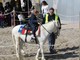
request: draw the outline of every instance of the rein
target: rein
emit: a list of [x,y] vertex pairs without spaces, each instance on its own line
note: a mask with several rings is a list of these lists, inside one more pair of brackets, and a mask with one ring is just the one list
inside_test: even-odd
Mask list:
[[42,25],[43,28],[50,34],[51,34],[46,28]]
[[43,28],[50,34],[52,34],[48,31],[47,30],[47,29],[42,25]]

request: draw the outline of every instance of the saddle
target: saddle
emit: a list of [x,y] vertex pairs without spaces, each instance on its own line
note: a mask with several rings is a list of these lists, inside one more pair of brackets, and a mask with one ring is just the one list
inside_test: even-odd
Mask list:
[[[23,35],[25,35],[27,33],[29,35],[33,34],[32,33],[32,29],[31,26],[27,25],[23,25],[19,28],[18,32],[22,34]],[[38,26],[38,31],[37,36],[40,36],[40,26]]]
[[[28,25],[22,25],[19,30],[18,32],[22,34],[22,35],[26,35],[27,38],[27,35],[31,35],[32,33],[32,28]],[[38,32],[36,36],[40,36],[40,29],[38,25]],[[25,42],[27,42],[27,39],[25,37]]]
[[20,34],[25,35],[26,33],[26,32],[31,34],[32,30],[31,28],[26,25],[21,25],[18,31]]
[[27,31],[23,34],[27,33],[29,35],[33,34],[32,33],[32,28],[28,25],[26,25],[22,28],[26,30]]

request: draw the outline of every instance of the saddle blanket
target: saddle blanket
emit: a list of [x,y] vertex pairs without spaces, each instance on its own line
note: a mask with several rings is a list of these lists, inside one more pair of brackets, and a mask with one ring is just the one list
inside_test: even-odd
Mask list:
[[[27,29],[23,27],[26,25],[22,25],[22,27],[21,25],[18,31],[20,33],[24,35],[25,33],[26,35]],[[28,33],[31,33],[31,30],[28,30]]]
[[[27,31],[27,29],[23,27],[26,25],[21,25],[18,31],[20,33],[23,35],[27,33],[30,34],[32,34],[32,31],[30,30]],[[39,37],[40,33],[40,27],[38,27],[38,32],[37,34]]]

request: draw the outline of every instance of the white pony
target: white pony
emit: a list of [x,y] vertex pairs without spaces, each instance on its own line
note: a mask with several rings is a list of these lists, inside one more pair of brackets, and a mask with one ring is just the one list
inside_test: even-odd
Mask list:
[[[37,38],[39,42],[39,48],[36,55],[36,59],[34,60],[38,60],[39,53],[41,50],[42,58],[40,59],[45,60],[43,52],[43,45],[47,39],[50,34],[50,33],[54,32],[55,34],[57,31],[57,25],[55,21],[54,20],[50,22],[42,25],[40,27],[41,33],[40,31],[40,36],[37,36]],[[19,42],[23,40],[24,42],[25,40],[25,35],[23,35],[20,33],[18,31],[21,25],[18,25],[16,26],[12,29],[12,37],[14,40],[13,41],[16,47],[16,54],[19,59],[20,57],[19,53],[20,55],[21,52],[22,47],[21,49],[22,45],[20,45],[21,43]],[[30,42],[30,39],[31,35],[28,35],[27,38],[27,42]],[[38,30],[36,33],[37,35]],[[22,49],[22,51],[23,51],[23,50]]]

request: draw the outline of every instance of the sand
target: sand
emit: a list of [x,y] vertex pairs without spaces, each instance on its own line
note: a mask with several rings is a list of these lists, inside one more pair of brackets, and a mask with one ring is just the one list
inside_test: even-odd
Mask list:
[[[80,37],[80,33],[79,28],[75,28],[74,27],[73,25],[69,25],[66,24],[62,25],[62,30],[61,28],[60,36],[56,39],[55,48],[57,51],[57,53],[55,54],[49,54],[48,45],[46,42],[44,46],[44,51],[46,60],[79,60],[79,46],[80,42],[79,44]],[[3,28],[0,28],[0,60],[17,60],[17,58],[15,54],[15,48],[13,44],[13,42],[11,38],[11,31],[13,27],[7,27]],[[26,56],[23,56],[23,60],[35,60],[36,50],[37,52],[38,47],[39,46],[35,44],[31,45],[33,44],[27,44],[27,47],[24,47],[24,49],[27,54]],[[75,27],[77,27],[77,25],[75,25]]]

